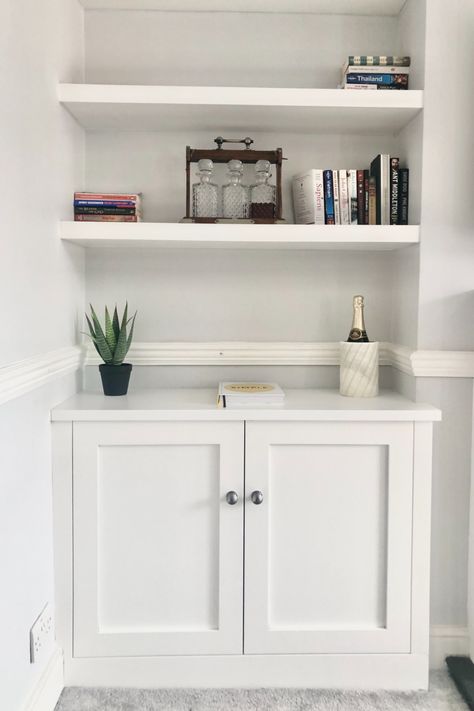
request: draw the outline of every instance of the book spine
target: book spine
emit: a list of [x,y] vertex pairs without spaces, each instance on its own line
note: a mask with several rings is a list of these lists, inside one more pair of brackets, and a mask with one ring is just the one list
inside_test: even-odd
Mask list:
[[86,221],[109,222],[137,222],[141,221],[139,216],[135,215],[97,215],[79,214],[75,214],[74,219],[76,221]]
[[389,56],[353,55],[348,56],[348,66],[355,65],[367,66],[376,65],[391,65],[404,67],[406,66],[410,66],[410,57],[406,56]]
[[390,225],[390,207],[391,203],[390,182],[390,156],[387,154],[381,154],[381,202],[382,200],[381,209],[381,225]]
[[350,219],[350,203],[349,198],[348,181],[347,172],[344,168],[344,170],[339,170],[339,188],[340,202],[341,224],[346,225],[351,224]]
[[408,74],[392,74],[370,73],[361,74],[359,73],[350,73],[345,75],[345,82],[348,84],[371,84],[403,87],[404,88],[408,88]]
[[136,208],[127,208],[117,207],[119,208],[81,206],[74,209],[75,214],[90,214],[105,215],[110,214],[115,215],[136,215],[137,213]]
[[314,224],[325,225],[324,191],[323,171],[319,169],[315,169],[314,192]]
[[332,170],[333,178],[333,189],[334,203],[335,223],[336,225],[341,224],[341,213],[340,206],[339,187],[338,170]]
[[365,224],[365,204],[364,181],[364,170],[357,170],[357,196],[358,216],[357,220],[358,224]]
[[364,224],[369,225],[369,170],[364,170]]
[[[376,90],[382,88],[382,87],[372,84],[347,84],[343,83],[343,89],[348,90]],[[385,87],[388,88],[397,88],[395,87]]]
[[132,207],[134,208],[138,206],[136,202],[130,201],[117,201],[95,200],[74,200],[74,206],[81,207],[121,207]]
[[129,201],[136,202],[140,201],[141,197],[141,193],[133,194],[119,194],[112,193],[108,194],[96,193],[78,192],[74,192],[74,200],[95,200],[118,201]]
[[377,225],[376,204],[376,181],[374,176],[369,176],[368,193],[368,225]]
[[348,170],[348,184],[350,207],[350,224],[355,226],[358,222],[358,216],[357,193],[357,170]]
[[394,225],[398,224],[398,207],[399,185],[399,158],[393,156],[390,160],[390,224]]
[[334,204],[333,191],[333,181],[332,170],[323,170],[324,186],[324,195],[325,217],[325,224],[335,224]]
[[409,192],[409,169],[405,168],[399,168],[399,209],[398,224],[403,225],[408,225]]
[[362,74],[372,74],[376,73],[383,74],[401,74],[405,75],[410,73],[410,67],[408,67],[401,69],[400,66],[388,65],[383,65],[377,66],[373,65],[367,66],[360,66],[348,65],[344,70],[344,75],[349,74],[355,73]]

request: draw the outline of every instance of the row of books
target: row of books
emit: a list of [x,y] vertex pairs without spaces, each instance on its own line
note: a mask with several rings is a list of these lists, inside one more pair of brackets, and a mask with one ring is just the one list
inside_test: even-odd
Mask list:
[[74,221],[126,222],[138,222],[142,220],[141,211],[141,194],[101,193],[76,192],[74,195]]
[[399,166],[399,158],[384,154],[380,154],[372,161],[369,169],[312,169],[294,176],[292,184],[295,219],[296,224],[343,225],[408,225],[409,170]]
[[410,57],[404,56],[349,56],[342,68],[342,74],[341,89],[365,89],[404,90],[408,89],[410,68]]

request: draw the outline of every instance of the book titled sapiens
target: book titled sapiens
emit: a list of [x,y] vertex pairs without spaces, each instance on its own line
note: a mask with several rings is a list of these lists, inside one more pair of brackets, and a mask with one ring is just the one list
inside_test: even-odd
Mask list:
[[259,407],[264,407],[283,406],[285,398],[285,393],[277,383],[259,382],[223,382],[219,383],[217,403],[219,407],[237,409]]

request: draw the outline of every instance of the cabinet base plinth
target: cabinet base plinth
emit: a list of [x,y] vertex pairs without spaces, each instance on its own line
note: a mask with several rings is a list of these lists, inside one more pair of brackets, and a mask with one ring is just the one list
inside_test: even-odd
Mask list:
[[101,686],[139,688],[258,688],[269,687],[292,688],[329,688],[407,690],[422,690],[428,688],[428,656],[413,654],[383,654],[377,655],[348,654],[344,655],[263,655],[180,657],[77,658],[65,660],[65,686]]

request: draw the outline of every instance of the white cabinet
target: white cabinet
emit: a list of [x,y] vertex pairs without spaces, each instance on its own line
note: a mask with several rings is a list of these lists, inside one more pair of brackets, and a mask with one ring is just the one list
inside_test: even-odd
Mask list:
[[[246,427],[246,456],[245,653],[406,653],[410,651],[410,624],[413,426],[408,423],[279,423],[251,422]],[[250,496],[256,490],[263,492],[262,504],[252,504]]]
[[286,408],[263,411],[218,411],[213,391],[131,395],[121,403],[99,400],[96,411],[90,406],[94,396],[82,395],[54,411],[54,483],[58,637],[65,652],[65,684],[145,686],[331,686],[415,688],[426,687],[428,667],[429,549],[432,420],[439,418],[439,412],[392,395],[358,403],[326,391],[288,391]]
[[241,499],[233,506],[226,502],[226,491],[243,489],[243,423],[77,423],[74,428],[74,653],[77,657],[242,653],[243,526],[243,503]]

